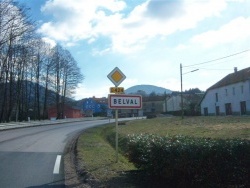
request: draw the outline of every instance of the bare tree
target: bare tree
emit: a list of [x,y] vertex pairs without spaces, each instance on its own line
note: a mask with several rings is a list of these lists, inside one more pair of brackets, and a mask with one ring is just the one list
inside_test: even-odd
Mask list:
[[62,47],[58,45],[54,48],[53,61],[53,67],[55,79],[54,80],[56,96],[56,98],[57,118],[63,118],[64,116],[64,107],[66,98],[71,96],[71,95],[73,91],[82,80],[83,79],[83,75],[81,74],[76,62],[70,53],[70,52],[62,48]]
[[48,91],[53,89],[51,87],[52,83],[52,76],[51,76],[53,72],[52,69],[53,65],[52,56],[52,49],[50,45],[45,43],[44,44],[44,58],[42,70],[42,86],[44,87],[44,91],[43,108],[43,119],[46,119],[48,116],[48,99],[53,96],[48,95],[52,93],[50,92]]
[[[0,121],[9,121],[9,115],[11,110],[7,108],[9,108],[12,103],[11,98],[8,94],[7,96],[8,88],[12,95],[14,80],[16,79],[13,75],[13,68],[17,65],[14,63],[18,63],[16,53],[17,53],[16,46],[18,46],[19,42],[29,30],[30,32],[32,28],[28,19],[24,15],[26,9],[23,9],[14,5],[12,1],[5,0],[0,2],[0,59],[0,82],[3,86],[1,92],[3,96],[1,103],[0,116]],[[19,77],[21,75],[19,71],[18,73]],[[20,69],[17,70],[20,71]]]
[[[77,85],[83,78],[77,65],[77,63],[69,52],[58,45],[53,48],[44,42],[40,36],[35,35],[34,28],[34,24],[30,22],[29,18],[26,13],[27,9],[16,4],[10,0],[2,0],[0,3],[0,95],[2,96],[0,99],[0,122],[12,120],[10,119],[13,118],[20,121],[27,120],[27,116],[32,116],[32,118],[40,120],[42,115],[45,119],[47,116],[48,105],[55,103],[57,107],[57,118],[63,118],[64,114],[63,110],[67,98],[71,96]],[[50,99],[53,97],[55,98],[55,102]]]
[[[64,106],[66,101],[66,97],[71,97],[71,95],[76,88],[78,84],[82,81],[83,77],[78,66],[77,67],[77,63],[70,53],[69,51],[65,50],[64,55],[65,53],[64,58],[65,58],[63,62],[64,62],[63,67],[63,71],[62,90],[62,95],[61,93],[62,99],[62,109],[64,109]],[[63,116],[64,118],[64,111],[62,111]]]

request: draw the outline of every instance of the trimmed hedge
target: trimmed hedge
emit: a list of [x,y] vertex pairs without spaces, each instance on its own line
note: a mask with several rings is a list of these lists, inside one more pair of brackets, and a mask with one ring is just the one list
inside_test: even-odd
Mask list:
[[205,138],[197,138],[185,136],[167,136],[163,137],[150,134],[142,134],[140,135],[132,135],[128,137],[127,154],[130,161],[134,163],[136,167],[144,171],[151,176],[163,180],[173,186],[184,187],[229,187],[233,186],[242,187],[249,187],[250,153],[250,144],[249,140],[231,139],[226,140]]

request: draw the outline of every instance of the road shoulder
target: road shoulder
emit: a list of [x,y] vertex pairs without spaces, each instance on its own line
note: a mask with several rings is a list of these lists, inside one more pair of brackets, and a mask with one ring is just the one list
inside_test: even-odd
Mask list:
[[92,177],[89,173],[85,171],[84,166],[84,165],[79,163],[77,159],[77,143],[79,136],[84,132],[82,131],[81,131],[72,138],[66,145],[64,152],[64,163],[65,183],[65,187],[70,188],[87,188],[98,187],[99,183],[99,182]]

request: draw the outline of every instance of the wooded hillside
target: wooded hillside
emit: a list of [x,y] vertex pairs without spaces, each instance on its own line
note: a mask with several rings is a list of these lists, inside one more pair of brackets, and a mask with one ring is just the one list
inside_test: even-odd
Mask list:
[[[28,9],[13,2],[14,1],[4,0],[0,2],[0,97],[0,122],[4,122],[14,120],[27,120],[27,117],[32,115],[33,118],[39,120],[47,117],[47,111],[49,103],[53,102],[57,106],[58,118],[63,118],[63,111],[60,110],[65,103],[66,97],[70,97],[77,85],[82,81],[83,77],[77,64],[70,52],[59,45],[52,46],[44,41],[41,36],[36,33],[35,24],[28,15]],[[41,87],[45,88],[42,91]]]

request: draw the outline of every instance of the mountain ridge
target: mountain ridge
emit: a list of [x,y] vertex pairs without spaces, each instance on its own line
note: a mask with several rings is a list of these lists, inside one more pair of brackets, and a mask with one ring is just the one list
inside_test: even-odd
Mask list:
[[130,87],[127,89],[125,91],[126,94],[143,94],[150,95],[151,93],[155,93],[157,95],[162,95],[166,93],[167,94],[171,94],[172,92],[171,90],[161,87],[153,85],[145,84],[140,84],[142,85],[137,85]]

